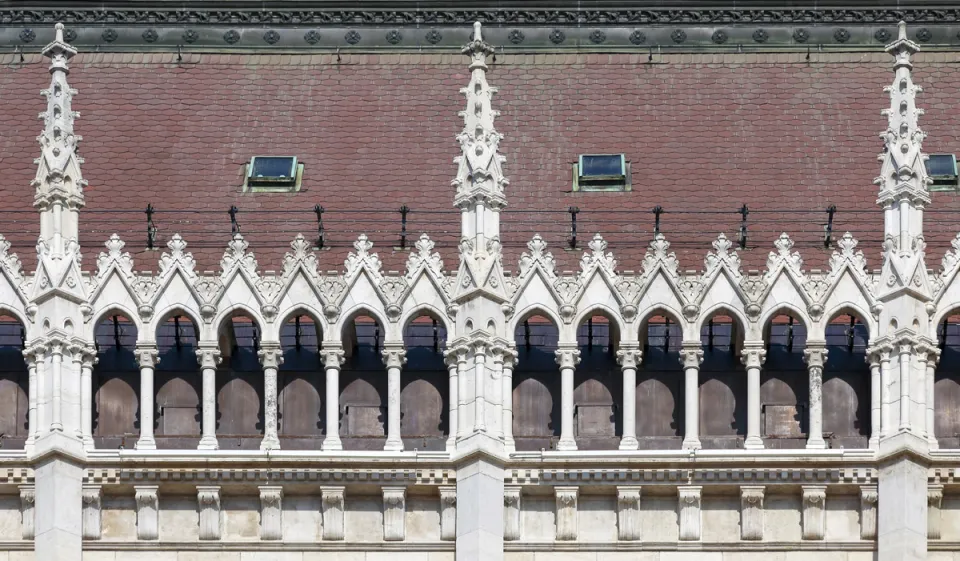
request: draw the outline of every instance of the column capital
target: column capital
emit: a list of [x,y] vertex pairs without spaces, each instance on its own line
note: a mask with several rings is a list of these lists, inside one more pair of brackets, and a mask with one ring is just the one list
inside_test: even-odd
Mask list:
[[156,345],[150,344],[138,344],[135,348],[135,354],[140,368],[151,368],[156,366],[159,362],[159,353]]
[[461,343],[449,348],[444,355],[448,365],[457,364],[465,364],[469,355],[470,350],[468,346]]
[[262,343],[257,355],[260,360],[261,364],[264,368],[277,368],[284,363],[282,347],[277,343]]
[[767,354],[766,350],[763,346],[749,345],[741,350],[741,362],[748,368],[759,368],[764,362]]
[[699,368],[704,359],[704,353],[699,342],[694,343],[684,343],[679,351],[680,363],[685,368]]
[[555,351],[556,363],[562,368],[575,368],[580,362],[580,350],[576,348],[562,347]]
[[401,368],[406,362],[406,351],[401,345],[390,345],[384,347],[381,353],[384,363],[387,368]]
[[335,369],[339,370],[346,361],[345,352],[340,345],[336,346],[331,345],[329,346],[324,346],[320,351],[324,366],[327,369]]
[[622,369],[632,368],[635,369],[640,365],[642,358],[642,351],[635,348],[624,348],[616,351],[616,358]]
[[808,367],[809,368],[813,368],[818,367],[822,369],[827,360],[828,352],[825,345],[809,345],[809,343],[803,352],[804,360]]
[[195,350],[195,352],[198,362],[203,369],[215,369],[218,365],[222,363],[222,357],[218,346],[201,346]]

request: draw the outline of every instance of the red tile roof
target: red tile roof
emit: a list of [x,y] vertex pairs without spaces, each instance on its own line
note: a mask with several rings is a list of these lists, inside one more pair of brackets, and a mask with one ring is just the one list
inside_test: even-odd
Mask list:
[[[510,184],[502,234],[511,270],[526,241],[537,231],[548,240],[563,269],[576,269],[579,252],[563,251],[569,236],[568,206],[579,206],[580,248],[597,231],[607,238],[623,270],[637,270],[651,237],[654,205],[663,206],[662,229],[677,250],[683,269],[699,269],[712,240],[721,231],[736,239],[741,203],[750,205],[745,268],[760,268],[780,231],[792,234],[810,269],[827,266],[822,241],[827,205],[837,205],[834,232],[853,231],[873,268],[879,266],[881,214],[875,203],[882,110],[888,103],[881,88],[892,80],[890,58],[882,53],[816,54],[808,64],[803,53],[746,55],[674,55],[648,66],[645,55],[499,55],[487,77],[501,91],[494,100]],[[152,203],[161,245],[177,230],[185,236],[202,269],[216,269],[230,235],[229,206],[238,206],[240,225],[263,269],[279,269],[283,252],[296,233],[316,234],[315,204],[323,204],[327,243],[334,247],[320,256],[321,269],[338,269],[357,233],[367,232],[388,269],[402,269],[406,256],[391,249],[398,241],[401,204],[410,206],[409,243],[424,230],[436,240],[448,268],[455,266],[459,223],[451,185],[464,100],[458,89],[468,82],[465,57],[458,55],[344,55],[340,65],[331,55],[187,55],[179,66],[169,54],[80,54],[71,64],[70,84],[80,91],[74,102],[88,187],[81,229],[89,268],[96,248],[116,230],[136,257],[138,269],[156,269],[157,253],[146,253],[145,206]],[[30,56],[22,66],[8,56],[0,64],[0,161],[2,168],[0,230],[28,262],[40,226],[31,207],[42,99],[37,93],[48,84],[45,61]],[[916,65],[927,153],[960,152],[960,116],[954,99],[960,88],[959,53],[920,53]],[[571,165],[580,153],[623,153],[632,164],[632,193],[571,193]],[[242,194],[242,167],[253,155],[296,155],[306,166],[302,192],[294,194]],[[934,193],[926,223],[933,267],[960,226],[951,211],[960,210],[957,194]]]

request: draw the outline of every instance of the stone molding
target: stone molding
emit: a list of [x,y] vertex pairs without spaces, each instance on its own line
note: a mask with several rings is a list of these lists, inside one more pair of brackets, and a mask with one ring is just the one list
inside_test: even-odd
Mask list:
[[522,492],[520,486],[508,486],[504,487],[504,541],[516,541],[520,539],[522,534],[521,523],[521,508]]
[[136,514],[137,524],[137,538],[140,540],[155,540],[159,539],[159,504],[158,491],[159,487],[156,485],[138,485],[134,487],[135,491]]
[[742,486],[740,489],[741,503],[741,540],[762,540],[764,531],[764,497],[765,487],[761,486]]
[[197,486],[197,498],[199,510],[199,540],[221,540],[222,530],[221,499],[220,486]]
[[879,497],[877,485],[869,485],[860,487],[861,538],[864,540],[874,540],[877,536],[878,502]]
[[554,487],[556,510],[556,540],[561,541],[573,541],[577,540],[578,534],[578,503],[579,487],[572,486]]
[[701,510],[702,490],[702,486],[683,486],[677,488],[679,504],[679,537],[680,541],[699,541],[701,538]]
[[283,488],[280,486],[259,486],[259,493],[261,510],[260,515],[260,540],[282,540],[283,532],[282,500],[283,494]]
[[442,486],[438,488],[440,499],[440,540],[451,541],[456,540],[457,499],[456,490],[456,486]]
[[403,541],[405,537],[406,490],[406,487],[382,487],[383,509],[383,537],[384,541]]
[[322,536],[323,540],[340,541],[344,539],[345,535],[344,519],[345,501],[345,487],[341,486],[325,486],[320,488],[321,498]]
[[82,489],[82,531],[83,539],[90,540],[99,540],[102,536],[102,487],[98,485],[84,485]]
[[928,487],[927,496],[928,513],[927,526],[927,538],[933,540],[937,540],[941,539],[941,531],[942,521],[941,508],[943,497],[943,485],[933,485]]
[[802,538],[805,540],[823,540],[825,535],[826,497],[826,486],[818,485],[802,487]]
[[641,487],[637,486],[619,486],[617,489],[617,509],[618,531],[618,539],[622,541],[639,541],[641,537],[640,510]]
[[21,526],[21,535],[24,540],[34,540],[36,530],[35,513],[36,493],[34,485],[23,485],[19,487]]

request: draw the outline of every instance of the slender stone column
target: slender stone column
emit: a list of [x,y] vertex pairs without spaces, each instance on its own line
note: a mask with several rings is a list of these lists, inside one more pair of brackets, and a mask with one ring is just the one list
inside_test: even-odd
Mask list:
[[345,361],[345,352],[338,346],[325,346],[322,352],[325,369],[326,427],[326,434],[322,444],[322,449],[326,451],[337,450],[342,450],[342,444],[339,434],[340,413],[339,394],[339,376],[341,368]]
[[468,420],[465,409],[467,404],[468,392],[468,384],[467,373],[468,363],[467,358],[468,354],[468,350],[466,346],[461,346],[450,352],[456,352],[457,370],[458,401],[457,405],[458,409],[458,417],[457,438],[463,438],[469,428],[467,426]]
[[30,449],[35,443],[38,423],[37,414],[37,368],[38,360],[42,362],[42,355],[38,352],[36,347],[24,349],[23,354],[28,365],[28,436],[25,443],[25,448]]
[[282,351],[278,343],[263,343],[258,353],[264,372],[264,436],[259,449],[266,451],[280,449],[280,443],[278,435],[278,404],[277,381],[278,368],[283,362]]
[[85,449],[91,450],[95,447],[92,435],[92,412],[93,405],[92,382],[92,369],[98,360],[95,347],[84,347],[81,352],[80,385],[80,394],[81,436]]
[[387,419],[388,423],[387,430],[387,437],[384,448],[385,451],[402,451],[404,447],[401,435],[400,417],[401,369],[406,360],[406,353],[401,345],[391,345],[384,348],[382,356],[387,368],[388,382]]
[[890,371],[890,365],[892,348],[884,347],[879,350],[881,370],[881,431],[880,435],[881,439],[891,433],[892,426],[891,411],[890,411],[892,400],[890,393],[892,382],[892,377]]
[[640,447],[636,434],[636,378],[637,368],[641,360],[642,352],[635,348],[623,348],[617,352],[617,359],[622,368],[623,398],[623,433],[619,447],[622,450],[636,450]]
[[474,401],[475,405],[474,420],[474,432],[486,432],[486,403],[484,387],[484,381],[486,377],[486,368],[485,364],[487,348],[485,342],[479,341],[474,343],[473,349],[474,355]]
[[940,356],[940,351],[932,347],[928,353],[926,364],[925,382],[926,404],[926,434],[930,450],[935,450],[939,449],[939,444],[936,436],[935,423],[935,379],[936,369]]
[[751,345],[743,349],[741,353],[742,362],[746,366],[747,374],[747,407],[748,413],[746,438],[744,444],[744,449],[760,449],[764,447],[760,434],[760,418],[761,414],[760,397],[760,369],[765,359],[766,351],[762,346],[755,346]]
[[154,366],[159,362],[158,351],[155,345],[137,345],[136,351],[140,369],[140,436],[135,446],[136,450],[155,450],[154,427],[155,420],[154,411],[155,396],[154,391]]
[[216,435],[216,369],[222,360],[218,347],[214,346],[200,345],[196,352],[197,359],[201,367],[202,385],[202,436],[198,446],[198,450],[217,450],[219,447]]
[[[503,426],[503,371],[506,352],[506,348],[499,345],[495,345],[490,349],[493,359],[492,368],[490,374],[491,380],[493,384],[492,397],[493,404],[494,436],[498,438],[502,439],[503,435],[502,424]],[[499,424],[501,430],[495,430]]]
[[899,347],[899,365],[900,387],[900,411],[899,430],[910,430],[911,426],[910,411],[910,360],[912,348],[911,344],[901,344]]
[[868,353],[866,359],[870,365],[871,375],[871,432],[869,440],[869,448],[878,450],[880,438],[882,422],[882,390],[883,386],[881,373],[879,353],[871,348]]
[[698,449],[702,447],[699,437],[699,368],[703,361],[704,354],[700,346],[700,341],[694,342],[684,342],[680,352],[680,361],[684,368],[685,384],[685,432],[682,445],[683,449]]
[[[53,342],[50,349],[51,354],[52,372],[52,413],[50,429],[52,431],[62,432],[63,428],[62,419],[62,375],[63,347],[61,343],[57,342]],[[152,387],[152,368],[151,370],[151,389]]]
[[36,422],[31,428],[31,433],[36,441],[41,435],[49,430],[49,404],[47,400],[46,387],[48,382],[47,377],[47,360],[48,350],[45,345],[37,345],[34,349],[35,354],[36,372],[36,393],[34,402]]
[[515,451],[515,442],[513,434],[513,372],[517,359],[515,348],[512,344],[504,359],[502,379],[502,399],[503,403],[502,418],[504,446],[506,452],[511,452]]
[[823,370],[827,357],[827,351],[825,346],[813,345],[808,342],[807,347],[804,351],[804,358],[808,368],[809,388],[809,418],[808,423],[809,433],[806,448],[811,449],[823,449],[827,447],[823,437],[823,429],[822,382]]
[[911,419],[911,425],[915,433],[922,437],[924,440],[928,440],[927,429],[927,421],[926,398],[927,386],[926,381],[928,352],[926,344],[920,343],[914,347],[915,359],[917,363],[910,373],[914,377],[912,384],[914,388],[912,395],[913,402],[911,413],[920,419]]
[[580,351],[575,348],[561,348],[556,351],[556,362],[560,365],[561,375],[561,434],[556,450],[567,451],[578,450],[574,435],[574,374],[576,365],[580,363]]

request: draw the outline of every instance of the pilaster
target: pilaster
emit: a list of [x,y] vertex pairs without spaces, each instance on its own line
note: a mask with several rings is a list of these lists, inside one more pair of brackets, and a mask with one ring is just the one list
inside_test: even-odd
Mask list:
[[35,510],[36,496],[34,486],[23,485],[19,487],[21,523],[21,535],[24,540],[32,540],[36,537]]
[[259,486],[259,493],[261,506],[260,527],[260,536],[261,540],[282,540],[283,530],[282,504],[283,488],[280,486]]
[[383,537],[384,541],[403,541],[405,537],[406,490],[406,487],[382,487],[383,503]]
[[826,498],[826,486],[820,485],[802,486],[802,538],[805,540],[823,540],[825,535],[825,518],[826,510],[825,506]]
[[440,539],[446,541],[452,541],[456,539],[456,507],[457,503],[456,490],[456,486],[442,486],[439,488],[440,500]]
[[84,485],[82,491],[82,538],[89,540],[99,540],[102,536],[102,487],[99,485]]
[[701,510],[702,486],[682,486],[678,488],[679,510],[679,539],[682,541],[699,541],[701,538]]
[[763,503],[765,490],[765,486],[743,486],[740,488],[741,500],[741,540],[762,540],[764,528],[764,508]]
[[506,541],[512,541],[519,540],[521,536],[521,487],[517,486],[509,486],[504,489],[503,499],[504,509],[504,532],[503,539]]
[[877,516],[878,492],[877,486],[871,485],[869,486],[862,486],[860,489],[860,505],[861,539],[868,540],[875,540],[877,537]]
[[326,486],[320,488],[321,498],[321,509],[323,533],[322,539],[332,541],[340,541],[344,539],[345,535],[344,518],[345,496],[345,487],[341,486]]
[[159,537],[159,507],[158,486],[154,485],[139,485],[135,487],[135,495],[137,526],[137,538],[140,540],[157,540]]
[[561,541],[575,541],[578,537],[578,503],[579,487],[573,486],[559,486],[554,488],[556,507],[556,540]]
[[927,538],[930,540],[940,540],[942,535],[941,528],[942,520],[941,509],[943,494],[943,485],[930,485],[927,492],[928,517],[927,518]]
[[197,496],[199,511],[199,540],[220,540],[222,533],[221,491],[219,486],[197,486]]
[[618,486],[617,491],[617,508],[618,530],[618,539],[624,541],[639,541],[641,537],[640,510],[641,487],[637,486]]

